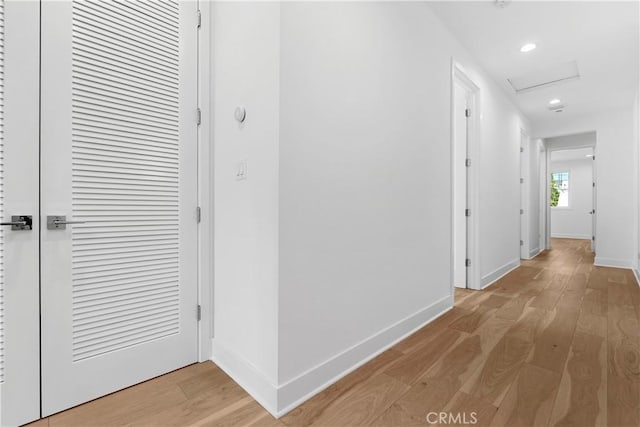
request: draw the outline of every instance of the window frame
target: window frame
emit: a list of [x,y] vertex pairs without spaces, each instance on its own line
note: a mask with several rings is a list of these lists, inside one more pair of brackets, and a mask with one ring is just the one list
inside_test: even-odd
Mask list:
[[549,195],[549,205],[552,210],[572,210],[571,195],[571,179],[572,173],[571,169],[565,169],[567,170],[562,170],[551,172],[551,175],[549,187],[549,193],[550,191],[551,185],[554,181],[553,176],[557,174],[566,174],[567,176],[566,183],[567,181],[567,206],[552,206],[551,203],[550,192]]

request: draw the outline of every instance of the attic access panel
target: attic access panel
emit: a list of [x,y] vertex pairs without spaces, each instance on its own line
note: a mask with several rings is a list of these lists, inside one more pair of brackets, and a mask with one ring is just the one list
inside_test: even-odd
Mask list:
[[576,61],[570,61],[530,72],[519,77],[507,79],[510,84],[516,93],[522,93],[549,86],[569,82],[580,78],[578,66]]

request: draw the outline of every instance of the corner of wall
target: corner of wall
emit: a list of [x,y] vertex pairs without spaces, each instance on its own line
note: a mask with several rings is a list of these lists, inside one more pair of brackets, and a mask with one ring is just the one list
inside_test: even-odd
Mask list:
[[521,259],[517,258],[505,264],[497,269],[482,277],[481,283],[482,289],[483,289],[491,285],[512,271],[520,266],[520,260]]
[[278,416],[278,387],[272,383],[256,368],[238,354],[228,349],[221,343],[213,339],[211,347],[212,361],[228,375],[258,402],[262,406],[271,414],[276,417]]

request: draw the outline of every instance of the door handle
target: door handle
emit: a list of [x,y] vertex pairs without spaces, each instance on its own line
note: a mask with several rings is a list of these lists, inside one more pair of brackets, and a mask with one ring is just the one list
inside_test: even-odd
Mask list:
[[86,221],[67,221],[65,215],[59,216],[51,215],[47,217],[47,230],[65,230],[67,225],[80,224],[84,224]]
[[22,230],[32,230],[32,215],[19,215],[17,216],[11,216],[11,222],[0,222],[0,226],[11,226],[11,230],[17,231]]

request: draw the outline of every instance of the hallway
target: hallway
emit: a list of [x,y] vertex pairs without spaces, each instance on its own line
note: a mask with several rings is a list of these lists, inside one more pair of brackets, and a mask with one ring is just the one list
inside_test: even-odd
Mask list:
[[[594,267],[588,240],[553,239],[553,248],[528,261],[484,291],[457,290],[455,308],[342,379],[277,421],[211,362],[191,366],[39,421],[38,426],[104,425],[191,425],[329,426],[370,425],[399,426],[422,425],[437,418],[440,411],[460,422],[478,420],[476,425],[511,426],[574,425],[636,426],[640,424],[640,290],[630,270]],[[449,419],[447,425],[455,425],[454,419]]]

